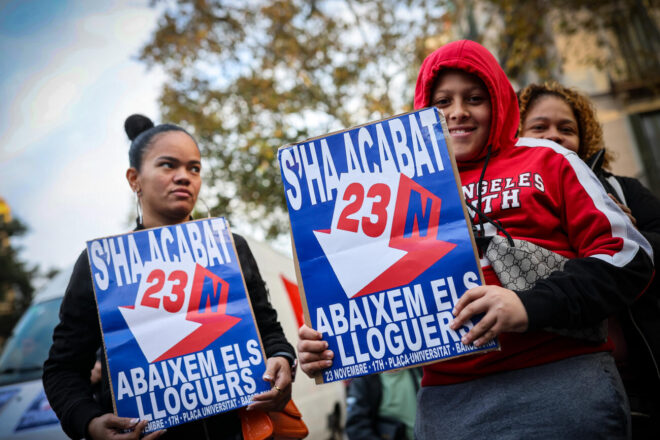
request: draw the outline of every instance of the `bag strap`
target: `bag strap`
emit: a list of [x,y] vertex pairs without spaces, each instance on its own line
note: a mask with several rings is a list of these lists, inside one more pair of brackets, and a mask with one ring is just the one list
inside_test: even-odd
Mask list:
[[[488,216],[480,209],[473,205],[466,199],[465,201],[467,206],[477,214],[480,220],[480,227],[482,223],[481,220],[484,220],[493,225],[500,232],[505,236],[510,246],[514,246],[513,238],[511,236],[502,225],[500,221],[492,219]],[[485,250],[490,242],[491,237],[483,236],[483,227],[478,231],[471,217],[470,221],[472,224],[472,229],[475,236],[475,240],[480,249]]]

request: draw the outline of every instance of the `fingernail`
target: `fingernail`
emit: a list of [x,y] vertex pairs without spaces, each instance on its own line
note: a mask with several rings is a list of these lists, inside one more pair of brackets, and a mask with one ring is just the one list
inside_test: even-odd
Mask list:
[[456,308],[453,308],[452,311],[452,315],[456,316]]
[[269,381],[273,379],[272,378],[270,375],[266,374],[263,375],[263,380]]
[[481,344],[481,342],[477,341],[476,341],[472,344],[476,347],[479,347]]
[[456,326],[456,324],[454,320],[452,320],[449,325],[452,330],[455,330]]
[[326,361],[325,360],[324,365],[327,367],[331,366],[332,362],[331,364],[331,361]]
[[134,418],[130,420],[130,423],[134,425],[138,423],[141,420],[138,418]]
[[468,339],[465,335],[461,340],[461,341],[464,345],[468,345]]

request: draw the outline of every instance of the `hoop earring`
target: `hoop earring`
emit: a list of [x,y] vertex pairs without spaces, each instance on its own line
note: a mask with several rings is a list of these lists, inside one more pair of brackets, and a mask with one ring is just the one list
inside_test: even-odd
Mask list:
[[137,218],[138,225],[143,225],[143,213],[140,200],[138,195],[138,191],[133,192],[135,195]]
[[207,211],[207,218],[211,218],[211,213],[210,209],[208,205],[201,196],[200,197],[199,195],[197,200],[201,202],[203,204]]

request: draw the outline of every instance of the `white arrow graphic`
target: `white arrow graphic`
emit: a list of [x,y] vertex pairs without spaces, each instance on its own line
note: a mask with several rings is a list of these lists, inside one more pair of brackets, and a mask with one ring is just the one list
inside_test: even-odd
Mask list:
[[[145,264],[134,306],[130,307],[118,307],[137,342],[148,361],[152,362],[179,342],[196,330],[202,324],[186,320],[186,315],[195,267],[194,263],[179,263],[149,262]],[[185,271],[188,275],[188,280],[183,289],[185,293],[185,298],[179,310],[175,313],[165,310],[163,297],[173,297],[172,288],[178,282],[166,280],[173,271]],[[158,307],[150,307],[143,304],[145,294],[150,287],[154,286],[156,280],[149,282],[147,280],[154,269],[162,270],[166,279],[161,290],[148,296],[158,303]]]
[[[343,173],[340,178],[332,222],[331,231],[313,231],[343,289],[348,297],[352,297],[392,265],[406,255],[406,251],[389,247],[394,209],[398,186],[391,187],[391,182],[398,182],[398,173],[390,175],[383,174]],[[375,223],[384,219],[385,225],[381,234],[375,237],[369,236],[364,232],[364,218]],[[381,196],[368,197],[369,189],[379,184],[389,187],[389,196],[387,201]],[[355,231],[338,228],[341,217],[360,224]],[[362,200],[352,191],[347,191],[348,186],[358,183],[363,189],[365,194]],[[376,213],[380,207],[384,208],[385,217]]]

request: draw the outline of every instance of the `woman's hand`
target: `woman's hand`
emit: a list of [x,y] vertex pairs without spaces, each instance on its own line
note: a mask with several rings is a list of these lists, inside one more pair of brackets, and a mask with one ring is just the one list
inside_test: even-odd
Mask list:
[[90,376],[90,383],[93,385],[101,381],[102,377],[102,369],[101,362],[97,360],[94,365],[94,366],[91,371]]
[[266,365],[266,371],[263,376],[263,380],[270,382],[272,386],[271,390],[257,395],[253,397],[253,402],[247,408],[248,410],[257,409],[265,411],[281,411],[291,398],[292,384],[292,377],[290,364],[288,359],[280,356],[268,358]]
[[322,370],[331,366],[334,353],[328,349],[328,343],[322,340],[322,333],[304,325],[299,330],[299,341],[297,345],[299,365],[303,372],[312,378]]
[[626,214],[633,224],[635,227],[636,225],[636,218],[633,216],[631,211],[629,207],[625,205],[620,203],[611,193],[608,193],[608,195],[613,202]]
[[528,326],[528,318],[527,313],[518,295],[511,290],[495,285],[477,286],[469,290],[459,299],[453,311],[455,318],[450,325],[451,330],[458,330],[469,319],[475,315],[483,313],[482,319],[462,338],[461,342],[466,345],[473,342],[476,347],[487,343],[503,332],[524,332]]
[[[140,439],[140,435],[147,425],[147,420],[140,421],[137,419],[124,418],[118,417],[113,414],[108,413],[92,419],[89,423],[87,429],[90,438],[94,440],[136,440]],[[158,430],[146,436],[141,440],[152,440],[158,438],[167,431],[165,430]]]

